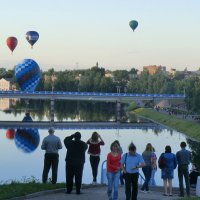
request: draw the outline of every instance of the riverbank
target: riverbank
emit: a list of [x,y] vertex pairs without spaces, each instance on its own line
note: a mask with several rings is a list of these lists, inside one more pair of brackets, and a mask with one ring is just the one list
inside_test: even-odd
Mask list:
[[[83,185],[82,189],[82,193],[81,195],[77,195],[74,190],[73,190],[71,194],[65,194],[65,188],[40,192],[37,192],[32,194],[19,197],[15,198],[11,198],[11,200],[22,200],[26,199],[39,200],[66,200],[64,199],[73,200],[91,200],[95,199],[98,200],[102,200],[107,199],[107,195],[106,190],[107,192],[107,187],[106,185],[86,186]],[[144,193],[139,190],[138,193],[138,200],[156,200],[161,199],[172,200],[176,200],[180,199],[185,200],[195,200],[199,198],[195,197],[194,191],[193,190],[192,195],[194,197],[188,198],[181,198],[178,196],[179,192],[178,188],[173,188],[173,196],[163,196],[163,187],[160,187],[152,186],[149,193]],[[124,200],[125,196],[125,190],[124,186],[119,186],[119,200]]]
[[167,126],[179,132],[183,133],[188,136],[196,140],[200,141],[200,123],[195,122],[184,119],[180,119],[176,117],[176,116],[158,112],[158,111],[151,109],[143,108],[139,108],[132,111],[132,112],[137,115],[140,116],[147,118],[155,122],[155,123],[159,123],[163,125]]

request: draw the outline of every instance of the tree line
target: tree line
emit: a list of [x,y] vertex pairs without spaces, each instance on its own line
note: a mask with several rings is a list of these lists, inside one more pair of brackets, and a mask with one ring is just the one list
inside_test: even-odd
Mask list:
[[[105,69],[97,66],[95,66],[89,69],[79,70],[72,70],[56,71],[52,68],[47,71],[42,71],[40,81],[36,89],[38,91],[69,91],[76,92],[74,91],[87,92],[95,92],[130,93],[167,94],[186,94],[186,105],[189,110],[200,114],[200,77],[197,75],[190,76],[186,76],[183,74],[176,74],[172,76],[161,70],[157,70],[155,74],[151,75],[146,71],[142,71],[139,75],[137,69],[133,68],[130,70],[121,70],[109,71],[111,76],[105,76],[109,73]],[[0,78],[4,77],[8,78],[12,78],[15,80],[14,74],[14,70],[9,70],[4,73],[0,74]],[[5,68],[1,68],[0,70],[5,72]]]

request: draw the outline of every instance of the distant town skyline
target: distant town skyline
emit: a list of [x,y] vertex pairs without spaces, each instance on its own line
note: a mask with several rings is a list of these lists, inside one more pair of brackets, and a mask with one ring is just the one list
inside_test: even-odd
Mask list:
[[[124,1],[116,0],[100,0],[76,0],[72,1],[68,0],[59,0],[55,1],[51,0],[36,0],[28,2],[24,0],[2,0],[0,9],[1,17],[0,40],[0,67],[11,69],[22,60],[26,58],[34,59],[43,71],[52,68],[56,70],[85,69],[94,66],[98,60],[99,66],[111,70],[124,69],[128,70],[135,68],[141,71],[143,66],[154,65],[166,66],[167,70],[174,68],[181,71],[186,68],[191,71],[199,69],[200,65],[200,42],[199,38],[200,32],[200,25],[199,27],[200,15],[199,10],[200,4],[200,0],[173,0],[163,1],[153,0],[149,1],[143,0],[128,0]],[[37,31],[40,35],[39,39],[32,50],[25,38],[26,32],[32,30]],[[18,45],[12,55],[6,44],[6,39],[10,36],[15,36],[18,40]],[[129,26],[129,20],[137,20],[139,24],[134,33]]]

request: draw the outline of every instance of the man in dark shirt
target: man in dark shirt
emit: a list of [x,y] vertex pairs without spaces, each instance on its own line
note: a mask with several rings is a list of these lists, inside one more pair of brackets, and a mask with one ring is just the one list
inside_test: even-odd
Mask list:
[[181,142],[180,146],[181,148],[181,150],[176,153],[176,156],[178,164],[178,172],[179,184],[180,196],[183,197],[184,197],[183,177],[184,175],[185,180],[186,190],[187,196],[190,196],[190,189],[189,174],[188,165],[190,164],[191,160],[191,152],[185,149],[186,148],[186,144],[185,142]]
[[69,136],[64,139],[64,143],[67,150],[66,159],[65,158],[66,164],[66,182],[67,192],[69,195],[72,191],[73,187],[73,179],[75,175],[76,194],[81,194],[80,188],[81,190],[82,179],[83,169],[85,161],[85,153],[87,149],[88,145],[85,142],[81,141],[81,136],[80,132],[76,132],[76,133]]
[[25,116],[22,121],[25,122],[32,122],[33,121],[31,117],[29,112],[26,112]]

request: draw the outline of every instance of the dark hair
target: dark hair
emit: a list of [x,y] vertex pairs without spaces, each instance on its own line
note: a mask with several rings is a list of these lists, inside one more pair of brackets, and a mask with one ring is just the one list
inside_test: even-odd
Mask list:
[[132,143],[131,142],[128,148],[129,151],[136,151],[136,146]]
[[118,146],[116,147],[120,146],[114,141],[115,142],[112,142],[110,146],[110,150],[112,151],[112,149],[114,146]]
[[118,140],[113,141],[119,146],[120,146],[120,144]]
[[74,135],[75,140],[80,140],[81,138],[81,133],[80,132],[76,132]]
[[171,148],[168,144],[165,148],[165,153],[171,153]]
[[180,143],[181,148],[185,148],[186,147],[186,143],[185,142],[181,142],[181,145]]
[[27,113],[24,115],[29,116],[30,116],[30,113],[29,112],[25,112]]
[[98,133],[97,132],[93,132],[91,138],[92,142],[98,142]]

